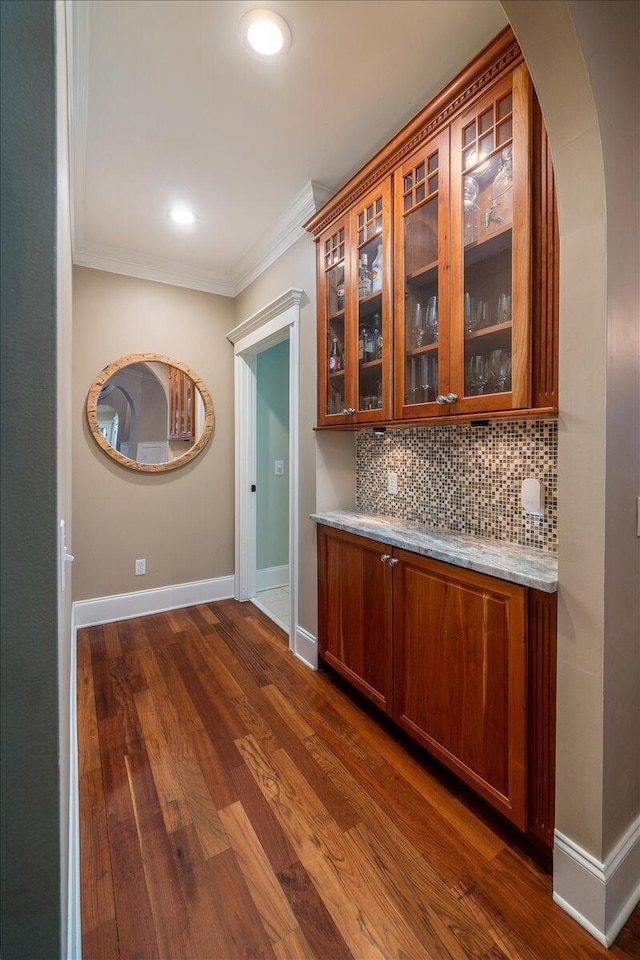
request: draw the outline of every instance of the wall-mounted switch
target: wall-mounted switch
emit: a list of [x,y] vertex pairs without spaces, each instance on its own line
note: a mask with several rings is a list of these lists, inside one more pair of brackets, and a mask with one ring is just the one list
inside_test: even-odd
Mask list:
[[284,460],[277,460],[273,463],[275,463],[275,476],[284,476]]
[[530,515],[544,517],[545,495],[544,486],[540,480],[533,478],[527,478],[523,480],[521,490],[521,497],[523,509]]
[[396,472],[388,472],[387,477],[387,490],[388,494],[394,496],[398,494],[398,476]]
[[137,559],[135,562],[135,575],[142,575],[146,574],[146,559]]

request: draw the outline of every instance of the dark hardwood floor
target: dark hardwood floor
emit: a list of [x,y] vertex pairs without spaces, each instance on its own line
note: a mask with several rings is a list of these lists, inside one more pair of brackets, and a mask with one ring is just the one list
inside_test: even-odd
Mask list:
[[558,960],[607,957],[618,960],[640,957],[640,910],[636,911],[609,953],[551,901],[551,877],[517,841],[516,835],[446,774],[325,673],[312,673],[288,652],[286,636],[252,605],[224,601],[78,631],[78,691],[83,957],[87,960],[274,958],[327,960],[413,958]]

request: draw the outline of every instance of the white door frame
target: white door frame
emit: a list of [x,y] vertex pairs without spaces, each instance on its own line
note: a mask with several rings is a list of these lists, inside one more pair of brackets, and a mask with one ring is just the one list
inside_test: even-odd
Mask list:
[[256,358],[259,353],[288,338],[290,346],[289,365],[289,558],[290,580],[289,647],[295,653],[298,611],[299,412],[299,335],[301,288],[291,288],[235,328],[227,336],[234,346],[235,431],[235,599],[242,601],[253,599],[256,588],[256,498],[250,487],[256,483]]

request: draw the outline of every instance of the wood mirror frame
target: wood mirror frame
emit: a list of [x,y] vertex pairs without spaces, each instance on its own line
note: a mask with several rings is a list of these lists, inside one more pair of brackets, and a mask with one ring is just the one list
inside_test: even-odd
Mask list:
[[[154,353],[130,354],[113,362],[104,368],[96,377],[89,391],[86,404],[86,415],[90,431],[97,445],[114,461],[125,467],[139,472],[156,473],[166,472],[182,466],[191,461],[202,452],[209,440],[213,431],[215,421],[211,396],[202,379],[185,364],[165,355]],[[121,370],[134,364],[150,362],[163,363],[185,373],[191,378],[200,394],[204,405],[204,425],[198,438],[184,454],[166,462],[160,463],[143,463],[126,456],[114,448],[101,432],[97,416],[98,400],[104,386],[111,377]]]

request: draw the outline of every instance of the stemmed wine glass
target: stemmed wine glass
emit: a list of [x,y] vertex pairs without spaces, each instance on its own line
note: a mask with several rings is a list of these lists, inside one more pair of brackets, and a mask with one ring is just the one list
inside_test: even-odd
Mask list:
[[406,394],[406,401],[408,404],[412,404],[416,403],[416,393],[419,388],[417,384],[416,357],[410,357],[408,362],[409,384]]
[[467,366],[467,371],[468,379],[474,393],[479,395],[483,394],[491,375],[491,371],[487,356],[481,355],[474,355],[469,360]]
[[496,380],[496,392],[504,392],[506,384],[511,372],[511,367],[512,359],[510,350],[493,350],[490,356],[490,362],[491,372]]
[[429,357],[424,354],[421,358],[421,383],[423,398],[423,402],[428,402],[432,399],[433,395],[436,391],[437,373],[437,359],[434,357]]
[[428,298],[425,319],[425,324],[430,338],[430,342],[435,343],[438,339],[438,321],[437,300],[437,296],[433,296]]

